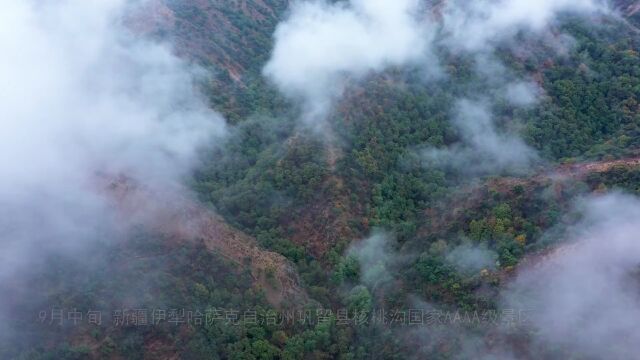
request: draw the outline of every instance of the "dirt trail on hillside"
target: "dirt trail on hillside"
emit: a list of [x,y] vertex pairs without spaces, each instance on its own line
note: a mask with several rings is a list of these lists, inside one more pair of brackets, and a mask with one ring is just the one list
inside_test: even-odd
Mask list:
[[491,180],[488,184],[501,188],[507,186],[540,184],[550,182],[560,182],[568,180],[584,180],[588,175],[596,173],[606,173],[617,167],[631,168],[640,166],[640,157],[630,157],[630,158],[570,164],[563,164],[551,170],[545,170],[531,177],[525,178],[517,178],[505,177]]
[[105,189],[122,219],[124,226],[141,226],[150,231],[164,235],[174,242],[202,241],[209,250],[217,253],[237,265],[239,271],[249,266],[254,282],[254,286],[265,291],[268,301],[275,306],[290,304],[305,304],[307,297],[299,284],[299,278],[291,263],[282,255],[259,248],[255,239],[232,227],[221,217],[195,200],[187,197],[178,188],[174,191],[163,189],[162,193],[139,186],[126,177],[103,177],[101,186]]
[[636,167],[640,166],[640,157],[633,157],[624,159],[604,161],[597,162],[581,163],[561,166],[558,171],[562,173],[566,173],[573,176],[582,176],[587,175],[590,173],[601,173],[610,171],[613,167]]
[[479,206],[486,197],[489,189],[503,193],[513,192],[516,186],[520,186],[526,191],[539,186],[556,184],[560,190],[564,182],[585,180],[588,175],[596,173],[605,173],[619,167],[626,168],[633,168],[640,167],[640,155],[623,159],[588,162],[560,165],[550,170],[545,169],[532,176],[523,178],[513,177],[502,177],[489,179],[478,184],[469,185],[461,189],[454,195],[437,206],[426,210],[425,214],[429,219],[429,225],[423,227],[417,232],[421,236],[427,236],[433,234],[439,234],[446,231],[449,225],[462,217],[466,211]]

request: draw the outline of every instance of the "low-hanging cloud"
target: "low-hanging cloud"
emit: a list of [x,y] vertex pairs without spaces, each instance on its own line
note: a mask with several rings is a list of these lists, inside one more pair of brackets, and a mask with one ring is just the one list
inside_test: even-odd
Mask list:
[[[636,359],[640,335],[640,330],[637,325],[640,320],[640,208],[640,197],[617,193],[603,195],[592,195],[577,201],[574,211],[581,216],[577,222],[566,228],[559,245],[551,251],[543,254],[532,254],[520,264],[515,277],[500,291],[498,312],[513,320],[493,324],[479,323],[479,327],[446,325],[442,327],[416,328],[411,331],[397,333],[412,344],[419,342],[422,348],[416,350],[416,358],[423,358],[438,351],[438,345],[455,343],[460,346],[450,356],[455,359],[469,358],[502,360],[521,359],[563,359],[569,357],[584,359]],[[450,253],[467,258],[464,253],[476,253],[478,249],[464,245]],[[417,309],[432,309],[432,305],[413,298]],[[496,255],[482,250],[482,263]],[[473,254],[471,263],[477,263]],[[553,238],[558,235],[554,229]],[[449,261],[457,260],[448,256]]]
[[[441,11],[440,34],[435,42],[451,51],[471,55],[475,61],[475,70],[482,78],[490,96],[506,101],[516,107],[528,107],[536,104],[543,92],[532,80],[515,78],[494,54],[499,45],[512,43],[520,31],[537,34],[546,39],[545,30],[563,13],[587,15],[610,12],[605,2],[598,0],[545,0],[539,1],[517,0],[487,0],[470,2],[453,0],[446,2]],[[457,104],[453,124],[460,134],[461,142],[445,149],[428,149],[423,152],[428,163],[478,174],[501,172],[522,173],[539,158],[536,154],[518,135],[517,124],[509,124],[511,129],[499,130],[489,108],[489,100],[482,102],[461,99]],[[477,94],[469,93],[468,97],[477,98]],[[555,42],[550,48],[556,48]]]
[[428,149],[423,151],[423,155],[429,164],[456,169],[462,169],[468,173],[486,173],[506,171],[514,171],[526,169],[537,157],[535,151],[527,145],[519,137],[497,129],[493,116],[486,103],[465,99],[458,102],[453,120],[453,124],[460,134],[461,142],[448,148],[442,149]]
[[584,14],[590,14],[608,11],[605,2],[600,0],[500,0],[489,0],[473,1],[456,0],[447,1],[442,12],[442,20],[444,36],[442,42],[452,49],[470,52],[485,51],[492,48],[501,42],[513,39],[519,31],[524,30],[538,32],[547,28],[561,13]]
[[460,273],[477,273],[485,269],[493,269],[495,268],[498,255],[493,251],[484,246],[475,246],[471,244],[463,244],[458,246],[448,253],[444,258],[455,267]]
[[27,0],[4,3],[0,18],[0,80],[0,218],[0,282],[18,272],[21,266],[31,264],[46,249],[64,251],[89,241],[110,230],[115,220],[105,196],[99,174],[118,175],[123,174],[146,186],[157,187],[177,185],[195,163],[198,148],[224,133],[224,120],[204,105],[194,88],[195,71],[175,57],[166,47],[136,38],[123,25],[123,18],[131,8],[126,0],[69,0],[49,2]]
[[534,337],[541,348],[563,348],[573,354],[602,359],[628,359],[636,357],[640,336],[640,330],[637,325],[640,320],[640,225],[640,199],[628,195],[612,194],[587,199],[580,203],[579,208],[583,213],[583,219],[568,233],[568,243],[528,268],[522,270],[505,295],[505,305],[512,308],[527,309],[527,319],[534,331]]
[[331,107],[332,98],[341,94],[344,76],[360,77],[372,71],[380,71],[392,66],[400,66],[420,60],[425,56],[430,35],[425,26],[417,17],[420,6],[420,0],[352,0],[348,2],[328,3],[324,1],[310,1],[294,3],[289,17],[278,26],[275,35],[275,45],[271,59],[265,67],[264,72],[284,93],[303,102],[305,108],[304,121],[314,126],[321,122]]
[[515,82],[508,84],[504,87],[502,96],[508,100],[511,104],[515,106],[524,107],[532,105],[536,103],[541,92],[540,88],[533,82],[519,81],[521,82]]
[[289,15],[278,27],[275,34],[275,43],[271,58],[264,68],[264,73],[286,94],[303,102],[306,108],[305,119],[309,122],[317,121],[325,116],[331,105],[332,98],[342,93],[344,77],[359,77],[373,71],[382,71],[391,66],[403,66],[420,62],[430,62],[426,66],[437,68],[438,64],[433,56],[435,45],[469,53],[490,52],[499,43],[513,39],[520,30],[542,31],[562,13],[590,14],[607,11],[606,3],[599,0],[554,0],[532,1],[525,0],[475,1],[445,1],[437,21],[427,1],[415,0],[356,0],[332,2],[318,0],[293,2]]
[[349,248],[347,255],[355,257],[359,261],[361,272],[361,279],[362,283],[373,289],[391,282],[393,278],[390,272],[390,267],[397,263],[398,259],[398,255],[393,249],[390,240],[393,238],[389,234],[379,231],[367,238],[355,244]]
[[[477,71],[493,89],[492,95],[505,99],[515,106],[529,106],[536,103],[542,91],[529,79],[515,79],[493,55],[499,45],[513,42],[521,30],[540,35],[543,40],[549,37],[545,31],[562,13],[586,15],[609,12],[606,2],[601,0],[544,0],[540,1],[516,0],[448,1],[433,7],[433,2],[417,0],[358,0],[331,2],[318,0],[293,2],[289,16],[277,27],[272,55],[262,72],[285,94],[303,105],[303,122],[322,131],[331,133],[325,121],[335,100],[344,90],[344,82],[393,67],[414,66],[436,73],[443,73],[436,55],[443,49],[472,56],[476,61]],[[477,164],[477,151],[489,157],[480,160],[484,164],[498,160],[488,171],[502,170],[513,165],[524,166],[534,156],[517,135],[497,132],[486,115],[488,111],[480,111],[476,124],[458,121],[465,115],[456,117],[456,125],[471,145],[444,150],[430,150],[427,157],[441,159],[449,163]],[[470,92],[467,96],[473,98],[478,95]]]

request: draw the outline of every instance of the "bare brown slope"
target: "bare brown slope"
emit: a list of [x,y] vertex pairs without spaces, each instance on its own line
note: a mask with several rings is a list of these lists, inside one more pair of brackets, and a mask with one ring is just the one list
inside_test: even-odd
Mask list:
[[177,191],[166,191],[164,188],[162,193],[138,186],[125,177],[103,179],[109,194],[124,223],[128,226],[135,225],[142,226],[150,231],[161,234],[176,242],[183,242],[201,240],[209,250],[219,254],[237,265],[239,271],[248,267],[254,280],[254,286],[265,291],[268,301],[275,306],[281,306],[293,304],[301,305],[308,299],[300,286],[297,274],[288,260],[281,255],[261,249],[253,238],[228,225],[221,217],[195,200],[186,197]]
[[349,201],[348,193],[343,184],[342,179],[332,174],[325,181],[326,197],[322,197],[310,203],[296,216],[286,220],[285,225],[290,233],[289,237],[292,242],[303,247],[316,258],[321,259],[341,241],[349,242],[357,236],[349,223],[351,219],[357,219],[361,210],[354,210]]
[[152,36],[172,39],[178,54],[189,59],[226,70],[232,81],[241,81],[243,75],[253,67],[262,65],[261,59],[266,61],[271,47],[271,37],[279,20],[289,5],[289,0],[239,0],[235,1],[221,0],[151,0],[132,18],[131,26],[135,31]]

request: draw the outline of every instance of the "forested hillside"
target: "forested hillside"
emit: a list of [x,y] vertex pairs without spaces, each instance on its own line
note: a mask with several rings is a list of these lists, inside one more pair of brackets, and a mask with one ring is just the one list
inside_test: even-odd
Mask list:
[[[456,29],[446,29],[448,2],[431,2],[419,8],[419,19],[431,19],[438,30],[428,56],[401,63],[388,59],[363,71],[338,68],[339,80],[330,79],[329,109],[310,127],[305,94],[291,96],[267,69],[285,32],[276,29],[300,12],[286,0],[153,0],[125,21],[134,35],[153,41],[170,41],[177,56],[199,69],[196,85],[209,106],[224,117],[228,132],[223,139],[197,147],[197,163],[184,177],[189,196],[145,188],[129,178],[105,176],[97,185],[122,217],[134,222],[134,233],[112,241],[107,234],[97,234],[77,256],[49,255],[40,259],[41,265],[14,282],[0,283],[0,292],[7,294],[12,328],[0,343],[0,358],[20,359],[631,359],[638,333],[619,323],[619,347],[607,355],[600,341],[586,347],[582,337],[553,340],[547,323],[554,300],[541,296],[561,288],[573,289],[582,280],[545,278],[547,262],[571,275],[583,258],[579,240],[599,233],[601,221],[607,226],[636,213],[633,201],[625,198],[640,193],[640,6],[633,1],[616,1],[611,12],[577,13],[564,9],[542,28],[521,26],[511,38],[492,38],[480,49],[452,42]],[[351,8],[329,0],[330,11],[313,13],[317,21]],[[639,261],[628,260],[634,271],[623,278],[637,290]],[[609,322],[596,323],[583,331],[608,341],[616,336],[590,331]],[[600,297],[584,307],[587,315],[606,303]],[[88,313],[101,310],[102,324],[90,323]],[[599,269],[608,274],[608,268],[593,265],[594,284],[600,284]],[[613,196],[616,216],[603,203]],[[618,228],[632,232],[634,226],[624,222]],[[579,294],[561,300],[579,302]],[[581,324],[567,315],[566,324]]]

